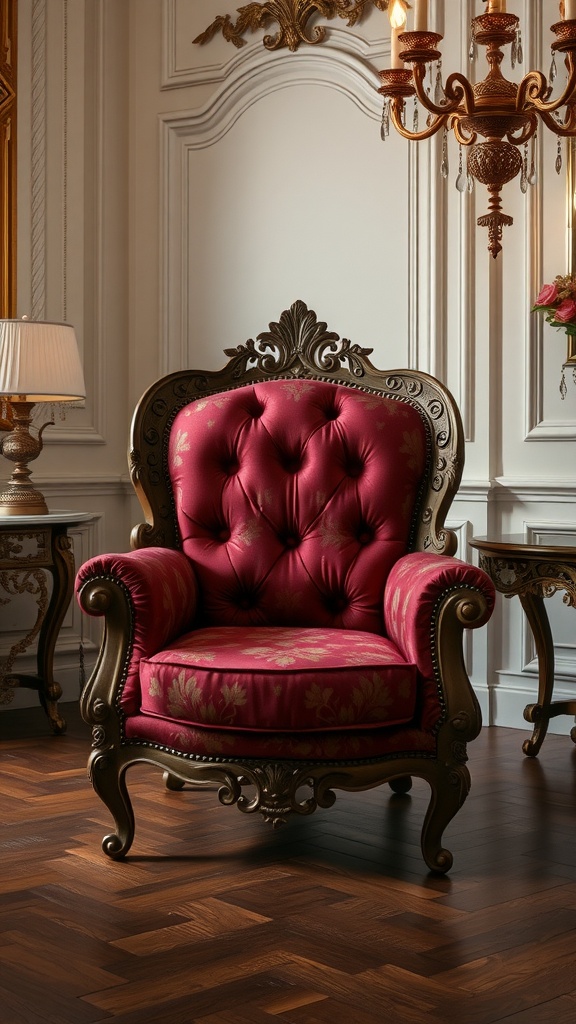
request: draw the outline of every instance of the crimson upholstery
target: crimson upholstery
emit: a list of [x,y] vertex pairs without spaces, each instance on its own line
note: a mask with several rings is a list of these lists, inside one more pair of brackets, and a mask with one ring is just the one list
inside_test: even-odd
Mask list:
[[[267,373],[267,353],[252,381],[236,384],[235,351],[219,390],[197,371],[182,371],[163,379],[142,399],[130,472],[149,520],[133,533],[134,551],[99,555],[81,565],[75,585],[84,612],[107,617],[100,658],[82,699],[82,714],[93,725],[92,782],[116,818],[117,834],[105,837],[103,847],[112,857],[124,856],[133,840],[134,819],[123,776],[128,765],[144,759],[193,784],[221,782],[220,799],[245,811],[258,810],[277,825],[291,812],[306,813],[333,800],[328,785],[359,789],[419,773],[433,790],[421,837],[424,856],[432,870],[447,871],[453,859],[440,845],[441,832],[467,794],[466,741],[476,736],[482,720],[462,659],[462,629],[486,623],[494,605],[494,586],[483,571],[446,553],[454,548],[454,536],[444,529],[444,516],[461,474],[461,425],[451,397],[432,377],[405,370],[387,378],[355,350],[349,359],[370,384],[338,383],[317,372],[320,356],[293,338],[284,352],[282,335],[279,360],[300,360],[302,376]],[[332,339],[302,305],[295,304],[289,314],[314,334],[317,347]],[[249,801],[241,794],[244,785],[254,786],[258,795]],[[301,801],[299,789],[312,785],[314,799]]]
[[170,468],[183,551],[193,563],[202,595],[201,620],[205,625],[306,625],[383,632],[383,593],[390,567],[408,550],[412,516],[426,460],[426,433],[419,413],[409,405],[322,381],[268,381],[191,403],[177,414],[170,435]]
[[358,631],[276,627],[218,627],[198,630],[183,636],[151,658],[141,661],[142,711],[180,722],[223,729],[294,732],[373,728],[410,720],[414,712],[416,689],[416,665],[405,663],[395,645],[383,637]]
[[409,552],[410,532],[426,462],[427,439],[423,419],[410,405],[323,381],[265,381],[188,404],[174,418],[167,450],[183,550],[153,548],[92,559],[78,573],[77,587],[98,573],[122,580],[134,608],[135,638],[120,700],[129,739],[153,737],[163,745],[207,753],[232,749],[247,757],[274,752],[281,757],[315,749],[317,757],[378,756],[394,746],[393,727],[412,722],[419,732],[411,737],[416,749],[433,749],[433,734],[443,716],[429,638],[436,604],[448,588],[458,585],[477,586],[492,597],[485,575],[468,564],[428,552]]

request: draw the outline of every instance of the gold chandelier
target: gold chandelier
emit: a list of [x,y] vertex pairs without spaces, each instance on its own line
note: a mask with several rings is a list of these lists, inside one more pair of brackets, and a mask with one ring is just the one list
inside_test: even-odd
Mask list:
[[[560,138],[576,136],[576,0],[567,0],[560,4],[561,20],[550,27],[556,38],[551,45],[554,56],[548,81],[541,71],[529,71],[519,84],[507,80],[502,74],[500,66],[504,57],[501,47],[510,43],[512,64],[521,63],[522,53],[519,18],[506,11],[506,0],[485,0],[487,11],[473,19],[470,56],[475,56],[478,45],[485,48],[489,72],[482,81],[473,84],[461,73],[450,74],[443,86],[441,79],[441,53],[437,48],[443,37],[428,29],[428,0],[414,0],[414,31],[406,31],[406,5],[404,0],[391,0],[389,11],[392,30],[391,67],[380,72],[381,84],[379,91],[385,98],[382,122],[382,138],[388,134],[390,120],[401,135],[415,141],[427,139],[443,129],[442,172],[447,177],[447,133],[452,130],[460,147],[467,147],[467,166],[464,172],[461,149],[457,188],[461,191],[472,189],[474,180],[486,185],[489,195],[489,211],[476,222],[489,230],[489,250],[494,258],[500,252],[503,227],[513,224],[513,218],[502,211],[500,193],[503,185],[520,175],[522,192],[535,181],[534,152],[535,137],[540,121]],[[555,52],[565,55],[567,80],[560,96],[551,99],[552,87],[556,72]],[[407,126],[407,102],[413,96],[415,105],[412,127]],[[418,103],[427,113],[427,123],[421,131],[418,127]],[[435,63],[437,67],[435,82],[428,86],[426,80],[429,71],[431,83]],[[559,149],[556,164],[557,171],[561,169],[561,154]],[[528,144],[531,140],[532,154],[529,162]]]

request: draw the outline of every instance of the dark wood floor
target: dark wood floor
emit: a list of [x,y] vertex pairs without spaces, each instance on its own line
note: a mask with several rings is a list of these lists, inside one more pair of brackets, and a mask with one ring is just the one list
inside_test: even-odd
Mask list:
[[136,841],[125,863],[112,863],[101,853],[100,842],[111,821],[86,780],[84,767],[90,739],[73,706],[68,706],[68,735],[53,738],[40,711],[9,711],[0,715],[0,922],[0,1019],[3,1024],[384,1024],[569,1024],[576,1022],[576,749],[568,737],[548,737],[537,760],[526,760],[521,751],[523,730],[487,729],[470,749],[473,784],[470,797],[444,837],[456,860],[448,878],[430,877],[419,853],[419,833],[428,789],[416,783],[410,797],[392,797],[387,787],[360,795],[340,794],[334,807],[274,832],[260,820],[219,805],[215,792],[167,792],[159,773],[147,768],[135,769],[129,779],[137,816]]

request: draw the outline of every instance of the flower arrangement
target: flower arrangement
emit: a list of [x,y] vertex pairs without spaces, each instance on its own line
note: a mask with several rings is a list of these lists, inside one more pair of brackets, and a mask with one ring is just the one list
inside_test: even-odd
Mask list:
[[558,329],[562,329],[567,335],[576,336],[576,278],[571,275],[562,276],[558,275],[552,284],[544,284],[536,300],[531,311],[543,311],[547,322]]

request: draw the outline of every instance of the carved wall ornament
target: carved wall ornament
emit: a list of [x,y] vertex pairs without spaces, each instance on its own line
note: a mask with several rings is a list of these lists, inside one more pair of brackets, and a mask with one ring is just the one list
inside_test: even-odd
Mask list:
[[243,34],[253,32],[274,22],[278,24],[278,31],[273,35],[264,35],[263,45],[270,51],[286,47],[293,52],[302,44],[319,44],[325,39],[326,27],[315,23],[309,29],[309,22],[319,15],[327,19],[338,17],[346,20],[348,27],[356,25],[363,17],[367,9],[373,6],[382,11],[387,10],[389,0],[268,0],[268,2],[251,2],[237,9],[237,18],[235,23],[230,15],[219,15],[207,29],[192,41],[196,44],[208,43],[220,31],[225,40],[239,48],[246,44]]

